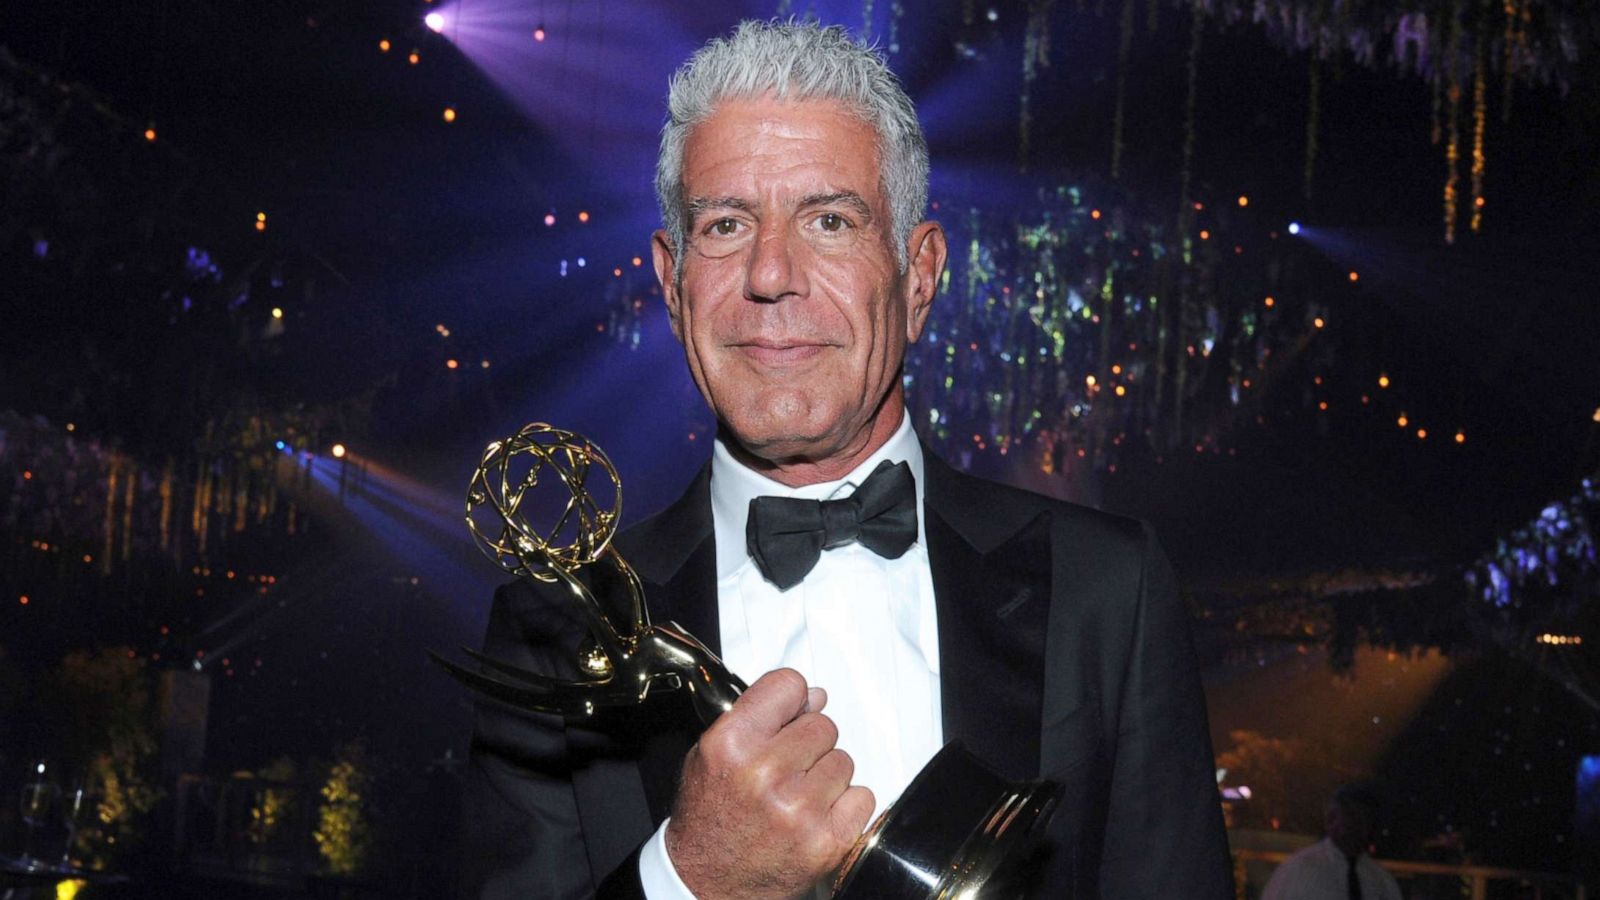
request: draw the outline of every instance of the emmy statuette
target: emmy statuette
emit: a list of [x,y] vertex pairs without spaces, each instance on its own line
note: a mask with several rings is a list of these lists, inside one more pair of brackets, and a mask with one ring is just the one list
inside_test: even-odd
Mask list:
[[[581,435],[537,422],[487,447],[468,486],[466,523],[482,551],[509,573],[563,589],[584,616],[590,636],[576,660],[584,680],[560,680],[466,650],[481,668],[472,670],[429,651],[435,661],[477,694],[514,707],[582,720],[602,708],[645,704],[652,690],[686,690],[703,727],[731,708],[746,686],[703,643],[674,624],[651,624],[640,580],[611,544],[622,512],[621,481],[606,454]],[[1044,780],[1013,782],[999,777],[953,740],[934,756],[896,801],[877,817],[850,851],[834,883],[832,896],[841,900],[990,900],[1017,895],[1019,877],[1061,795],[1061,786]],[[626,627],[617,628],[579,573],[590,566],[610,567],[627,596],[609,607],[631,611]],[[547,512],[548,528],[536,529],[528,519],[539,511]]]

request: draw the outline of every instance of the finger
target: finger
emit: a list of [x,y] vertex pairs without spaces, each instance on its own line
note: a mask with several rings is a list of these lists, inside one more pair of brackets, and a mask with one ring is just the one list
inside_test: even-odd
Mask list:
[[875,798],[870,789],[856,784],[844,791],[834,803],[830,811],[830,825],[837,840],[845,847],[853,845],[869,824],[876,804]]
[[807,695],[807,704],[805,710],[807,712],[821,712],[827,703],[828,697],[827,692],[823,689],[819,687],[809,687]]
[[808,700],[807,686],[804,678],[794,669],[782,668],[766,673],[755,681],[738,699],[724,718],[730,720],[730,725],[738,725],[764,737],[771,737],[805,711]]
[[771,741],[771,755],[786,770],[801,774],[812,768],[820,758],[835,747],[838,737],[837,725],[823,713],[807,713],[802,714],[782,729]]
[[853,759],[843,750],[835,747],[822,755],[806,774],[807,790],[813,792],[831,806],[849,787],[855,770]]

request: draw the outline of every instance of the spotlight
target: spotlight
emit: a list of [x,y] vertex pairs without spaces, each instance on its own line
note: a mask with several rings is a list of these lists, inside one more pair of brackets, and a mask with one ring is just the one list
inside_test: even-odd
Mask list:
[[1302,229],[1298,222],[1291,222],[1288,227],[1288,232],[1292,235],[1298,235]]
[[546,32],[544,26],[541,24],[534,29],[533,34],[534,39],[538,42],[543,42],[546,38]]
[[445,24],[444,16],[436,11],[427,14],[424,18],[424,24],[431,30],[438,33],[443,31]]
[[275,442],[276,449],[282,451],[286,449],[286,445],[284,441],[280,440]]
[[554,212],[549,212],[544,217],[543,222],[548,227],[554,226],[556,219]]
[[341,443],[335,443],[330,450],[333,457],[341,459],[345,457],[346,453],[346,447]]

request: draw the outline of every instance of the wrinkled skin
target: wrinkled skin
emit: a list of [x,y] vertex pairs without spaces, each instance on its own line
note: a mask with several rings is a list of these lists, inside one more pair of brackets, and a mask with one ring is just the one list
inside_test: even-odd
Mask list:
[[891,436],[903,416],[904,400],[899,378],[907,343],[920,337],[946,258],[945,237],[937,223],[921,222],[909,236],[907,273],[899,273],[892,240],[888,205],[881,188],[874,130],[837,101],[760,99],[725,102],[690,134],[684,154],[684,189],[691,212],[681,272],[664,231],[654,235],[653,256],[675,333],[683,344],[691,373],[724,429],[752,466],[791,486],[840,478]]

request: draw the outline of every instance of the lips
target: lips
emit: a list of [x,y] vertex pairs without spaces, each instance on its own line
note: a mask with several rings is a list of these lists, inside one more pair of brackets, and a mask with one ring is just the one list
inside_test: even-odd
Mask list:
[[777,367],[799,364],[811,360],[829,346],[823,343],[777,339],[759,339],[732,344],[732,348],[749,358],[763,365]]

